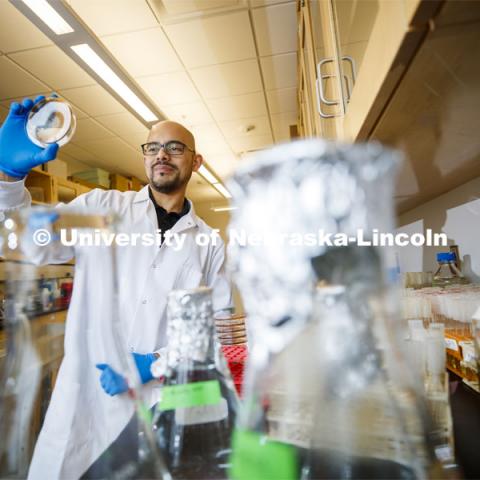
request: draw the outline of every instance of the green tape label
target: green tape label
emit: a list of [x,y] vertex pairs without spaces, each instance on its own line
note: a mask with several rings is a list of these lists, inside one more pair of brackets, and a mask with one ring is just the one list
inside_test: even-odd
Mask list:
[[150,410],[142,403],[137,406],[137,410],[138,414],[143,421],[149,425],[153,424],[152,423],[152,414]]
[[222,397],[218,380],[205,381],[179,385],[167,386],[163,387],[162,392],[162,397],[157,407],[161,410],[169,410],[179,408],[185,408],[204,405],[213,405],[219,403]]
[[296,452],[293,446],[266,439],[264,435],[253,432],[241,430],[235,430],[233,437],[230,477],[234,480],[296,480],[298,477],[298,470]]

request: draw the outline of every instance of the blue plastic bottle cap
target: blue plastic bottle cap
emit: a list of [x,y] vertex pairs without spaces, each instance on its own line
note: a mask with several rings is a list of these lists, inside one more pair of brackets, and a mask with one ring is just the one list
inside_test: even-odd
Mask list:
[[437,262],[446,262],[455,261],[456,259],[455,253],[451,252],[443,252],[437,254]]

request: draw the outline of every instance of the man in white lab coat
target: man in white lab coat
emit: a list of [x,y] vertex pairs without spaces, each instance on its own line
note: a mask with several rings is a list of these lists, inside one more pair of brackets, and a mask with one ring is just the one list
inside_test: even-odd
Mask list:
[[[173,122],[161,122],[152,128],[146,144],[142,146],[149,185],[138,192],[104,191],[97,189],[78,197],[69,204],[56,207],[62,211],[90,209],[115,212],[120,218],[119,231],[127,233],[156,233],[158,228],[183,235],[184,241],[181,249],[170,247],[164,241],[161,246],[130,245],[118,249],[118,273],[120,322],[127,348],[142,361],[137,362],[142,378],[149,365],[152,354],[166,345],[166,296],[172,289],[208,286],[213,289],[214,310],[232,309],[231,287],[224,274],[224,245],[219,239],[199,247],[197,233],[212,235],[212,229],[196,216],[192,204],[184,196],[190,176],[201,166],[202,157],[196,153],[193,135],[181,125]],[[76,256],[75,285],[67,318],[65,337],[65,355],[60,368],[56,384],[30,467],[29,479],[73,479],[81,477],[119,435],[128,423],[133,413],[133,407],[123,389],[105,373],[114,372],[118,363],[111,340],[111,325],[102,320],[109,312],[103,301],[104,287],[111,282],[107,261],[95,248],[59,245],[56,249],[46,249],[35,261],[62,263]],[[54,144],[43,150],[30,142],[25,132],[25,120],[34,103],[27,99],[21,104],[12,104],[9,115],[0,130],[0,213],[30,205],[31,199],[23,181],[32,167],[55,158],[58,147]],[[145,386],[152,406],[155,398],[155,382],[150,382]]]

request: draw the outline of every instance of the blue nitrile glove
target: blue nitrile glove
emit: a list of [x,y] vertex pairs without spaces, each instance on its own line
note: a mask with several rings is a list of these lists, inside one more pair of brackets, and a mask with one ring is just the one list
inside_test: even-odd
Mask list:
[[[100,378],[100,382],[102,387],[106,393],[112,396],[124,392],[128,390],[128,385],[125,378],[119,374],[107,364],[97,364],[96,367],[102,371]],[[152,353],[148,354],[144,354],[132,353],[137,368],[139,372],[142,383],[145,384],[154,378],[150,370],[151,364],[156,360],[156,356]]]
[[150,381],[154,378],[151,372],[150,368],[152,364],[156,360],[156,356],[152,353],[147,354],[143,354],[133,353],[133,356],[143,384],[144,384]]
[[33,106],[45,97],[39,95],[34,102],[30,99],[24,99],[21,105],[15,102],[11,104],[9,113],[5,121],[0,129],[0,171],[12,177],[22,178],[26,176],[32,168],[51,160],[55,159],[59,147],[58,144],[54,143],[45,148],[39,147],[30,141],[26,132],[26,122],[29,113]]
[[128,390],[128,386],[125,378],[114,370],[107,364],[96,364],[97,369],[102,370],[100,378],[100,382],[103,389],[106,393],[112,396],[122,393]]

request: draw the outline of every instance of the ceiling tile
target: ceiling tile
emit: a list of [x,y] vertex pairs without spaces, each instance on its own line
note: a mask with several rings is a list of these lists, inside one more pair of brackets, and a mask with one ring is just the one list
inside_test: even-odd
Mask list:
[[290,125],[294,125],[297,124],[297,114],[294,112],[288,112],[284,113],[275,114],[271,115],[273,131],[275,140],[277,142],[285,141],[290,140]]
[[90,118],[85,118],[77,121],[76,130],[72,139],[76,143],[81,145],[85,142],[100,139],[106,138],[115,136],[114,134],[101,126],[98,122]]
[[250,4],[252,8],[277,4],[291,2],[291,0],[249,0]]
[[13,62],[7,56],[0,56],[0,70],[1,74],[0,89],[0,99],[7,99],[22,96],[28,96],[40,92],[45,91],[45,85],[36,80],[33,76],[26,72]]
[[225,140],[222,134],[216,124],[212,123],[211,124],[199,125],[192,127],[191,130],[195,138],[196,149],[199,153],[204,154],[207,152],[219,151],[219,147],[222,152],[225,148]]
[[206,99],[218,98],[262,91],[262,84],[258,64],[256,59],[238,62],[228,63],[193,69],[189,72],[201,95]]
[[103,43],[107,46],[110,51],[127,71],[131,75],[135,77],[153,75],[178,71],[182,71],[183,67],[177,55],[160,27],[151,29],[144,30],[105,37],[102,38]]
[[270,124],[267,116],[260,117],[248,118],[238,120],[222,121],[219,126],[221,130],[227,139],[231,138],[255,136],[266,135],[270,135],[271,131]]
[[117,172],[126,175],[132,175],[139,176],[144,175],[143,161],[143,157],[139,151],[136,151],[126,143],[116,136],[111,138],[87,142],[82,145],[83,148],[95,155],[95,164],[102,168],[106,169],[112,172]]
[[96,83],[89,75],[61,50],[56,46],[51,46],[23,52],[12,54],[11,58],[31,73],[51,87],[56,90],[71,88],[95,84]]
[[208,162],[210,157],[221,155],[231,154],[232,150],[228,143],[223,139],[215,142],[206,140],[200,138],[197,144],[197,150],[204,158]]
[[232,120],[242,118],[248,118],[267,115],[267,111],[263,92],[253,93],[254,94],[242,95],[218,99],[207,100],[207,104],[214,118],[219,122],[226,120]]
[[196,102],[181,105],[161,106],[161,109],[168,119],[178,122],[188,127],[205,124],[214,122],[211,115],[203,102]]
[[158,22],[149,7],[146,1],[132,0],[67,0],[67,1],[88,26],[98,36],[138,30],[158,26]]
[[0,48],[3,52],[8,53],[21,50],[31,49],[44,46],[52,45],[52,43],[45,34],[44,34],[8,1],[0,1],[0,17],[2,25],[0,29]]
[[273,90],[267,92],[267,96],[270,112],[272,114],[287,112],[297,112],[297,92],[296,88],[288,88],[286,89]]
[[231,175],[234,171],[237,166],[238,162],[238,157],[231,152],[226,152],[228,153],[217,155],[212,155],[208,157],[208,164],[219,177],[223,181]]
[[115,113],[125,112],[126,110],[112,95],[99,85],[93,85],[89,86],[65,90],[60,90],[58,93],[63,97],[76,105],[92,117],[101,115],[105,115]]
[[254,9],[252,13],[257,44],[260,56],[265,56],[297,51],[297,15],[295,2],[288,3],[270,6],[263,8]]
[[176,72],[154,76],[138,78],[136,79],[138,83],[158,106],[164,106],[175,105],[194,102],[200,100],[200,98],[193,84],[185,72]]
[[75,159],[89,164],[93,164],[95,160],[95,155],[87,151],[79,146],[73,142],[69,142],[69,143],[61,147],[60,148],[60,154],[65,153],[71,157]]
[[256,57],[256,52],[249,18],[247,10],[233,13],[189,21],[165,26],[165,30],[187,68],[191,68],[241,60]]
[[141,150],[140,146],[145,143],[147,142],[147,140],[148,134],[142,133],[128,133],[130,134],[122,135],[122,139],[126,142],[133,148],[137,151],[140,152]]
[[272,90],[298,86],[297,85],[297,66],[296,53],[289,53],[287,54],[277,55],[261,58],[261,66],[266,90]]
[[186,196],[194,202],[207,201],[217,202],[225,198],[215,189],[215,188],[206,182],[201,179],[200,175],[194,174],[192,178],[187,187]]
[[263,135],[259,136],[243,137],[229,139],[229,143],[235,153],[239,154],[248,151],[261,149],[269,146],[273,144],[273,139],[271,135]]
[[[26,96],[22,94],[21,96],[2,101],[0,103],[9,109],[11,103],[16,102],[21,103]],[[75,116],[77,120],[82,118],[86,118],[89,116],[85,112],[76,107],[73,103],[69,103],[72,108]],[[34,101],[40,95],[47,97],[52,93],[49,91],[41,91],[43,92],[38,92],[34,94],[26,95]]]
[[120,137],[124,135],[136,133],[143,133],[146,139],[149,129],[132,114],[127,112],[109,115],[102,116],[94,118],[97,121]]
[[246,0],[180,0],[160,0],[163,8],[163,18],[170,17],[170,18],[188,14],[197,15],[200,13],[205,14],[211,14],[213,10],[226,9],[244,5]]

